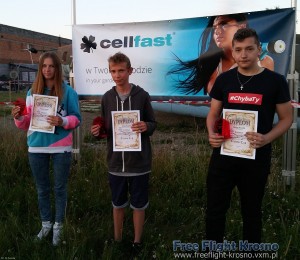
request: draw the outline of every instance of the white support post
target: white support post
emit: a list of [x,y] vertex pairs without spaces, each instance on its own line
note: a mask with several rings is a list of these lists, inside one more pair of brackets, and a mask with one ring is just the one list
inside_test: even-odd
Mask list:
[[[292,190],[296,189],[295,188],[295,177],[297,161],[296,160],[297,137],[297,109],[293,107],[293,123],[291,127],[288,131],[284,136],[283,159],[283,165],[282,174],[285,185],[290,185]],[[298,95],[297,91],[299,78],[299,74],[295,71],[294,75],[288,75],[288,78],[290,87],[290,91],[292,99],[298,101]]]
[[[284,136],[283,159],[283,164],[282,171],[283,181],[285,185],[290,185],[292,190],[296,189],[295,188],[296,159],[297,134],[297,109],[293,107],[293,123],[291,127]],[[296,100],[298,103],[298,88],[299,74],[295,70],[295,60],[296,38],[296,16],[295,19],[295,27],[293,43],[291,59],[290,68],[290,73],[287,78],[289,83],[289,87],[291,98],[292,100]],[[297,14],[296,0],[294,2],[294,6]]]
[[[79,161],[80,157],[81,139],[81,128],[79,125],[73,132],[73,146],[72,153],[73,151],[75,161]],[[69,75],[70,81],[70,85],[76,90],[75,86],[74,73],[74,68],[75,64],[73,59],[72,64],[73,62],[72,70],[71,70]],[[73,0],[72,5],[72,25],[75,25],[76,23],[76,0]],[[80,110],[81,110],[81,106],[79,101]]]

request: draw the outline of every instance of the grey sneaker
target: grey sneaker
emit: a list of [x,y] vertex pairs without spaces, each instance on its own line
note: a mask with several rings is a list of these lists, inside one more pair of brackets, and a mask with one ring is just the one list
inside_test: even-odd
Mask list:
[[49,221],[44,221],[46,222],[42,222],[42,227],[40,231],[37,236],[38,239],[40,240],[48,236],[52,228],[52,223]]
[[61,240],[62,232],[63,224],[61,223],[55,222],[55,224],[53,226],[53,242],[52,240],[53,246],[58,246]]

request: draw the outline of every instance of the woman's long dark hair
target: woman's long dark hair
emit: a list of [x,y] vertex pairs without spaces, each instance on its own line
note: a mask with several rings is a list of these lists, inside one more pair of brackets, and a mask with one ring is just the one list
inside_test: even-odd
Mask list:
[[[211,76],[217,67],[220,61],[224,54],[223,50],[218,47],[217,46],[213,38],[213,25],[214,21],[217,16],[214,16],[209,19],[208,23],[199,40],[199,45],[200,49],[199,53],[199,57],[193,60],[188,61],[184,61],[174,54],[178,64],[173,67],[166,75],[177,75],[177,82],[175,87],[185,94],[196,94],[204,88],[204,94],[207,94],[207,86]],[[229,15],[224,15],[238,22],[247,22],[246,14],[231,14]],[[183,79],[179,79],[183,75],[188,75]]]

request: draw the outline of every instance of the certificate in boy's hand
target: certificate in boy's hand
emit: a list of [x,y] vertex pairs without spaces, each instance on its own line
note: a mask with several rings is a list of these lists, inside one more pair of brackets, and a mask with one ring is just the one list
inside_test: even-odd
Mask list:
[[251,159],[255,159],[256,149],[251,147],[250,143],[245,136],[246,132],[257,132],[257,127],[258,113],[257,111],[241,110],[227,109],[223,109],[223,118],[229,122],[230,126],[230,138],[224,141],[221,147],[221,154],[226,155],[238,157]]
[[112,111],[113,138],[113,151],[141,151],[141,133],[133,132],[131,128],[133,123],[140,121],[140,110],[129,110],[127,111]]

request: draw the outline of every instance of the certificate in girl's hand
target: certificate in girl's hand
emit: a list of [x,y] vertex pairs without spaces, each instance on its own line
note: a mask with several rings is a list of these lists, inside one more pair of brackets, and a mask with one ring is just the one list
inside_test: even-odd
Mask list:
[[55,116],[57,111],[58,101],[58,97],[54,96],[41,95],[33,94],[33,104],[31,118],[29,130],[34,131],[49,133],[54,133],[55,129],[55,126],[50,125],[47,121],[47,117],[51,115]]

